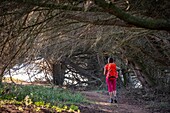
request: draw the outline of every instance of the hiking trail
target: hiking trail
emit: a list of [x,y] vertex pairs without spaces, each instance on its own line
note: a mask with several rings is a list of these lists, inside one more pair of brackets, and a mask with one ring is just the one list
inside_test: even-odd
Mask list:
[[139,103],[134,102],[133,104],[133,99],[130,99],[125,97],[125,93],[122,93],[118,95],[118,101],[117,105],[116,103],[110,103],[108,102],[109,98],[108,94],[105,92],[86,91],[82,92],[82,93],[87,99],[91,101],[91,104],[87,105],[81,105],[80,108],[82,113],[149,113],[149,111],[145,109],[144,105],[140,105],[140,100]]

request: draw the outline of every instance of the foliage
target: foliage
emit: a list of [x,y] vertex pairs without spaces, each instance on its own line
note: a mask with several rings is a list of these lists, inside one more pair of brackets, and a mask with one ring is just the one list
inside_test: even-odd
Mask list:
[[[22,111],[23,110],[22,105],[30,106],[35,105],[35,111],[39,111],[43,106],[43,108],[52,109],[58,112],[67,111],[73,112],[75,111],[80,112],[79,107],[73,104],[77,103],[76,104],[80,103],[85,102],[85,98],[79,93],[77,91],[77,93],[67,90],[59,88],[53,88],[42,86],[22,86],[4,85],[9,88],[10,88],[10,91],[7,93],[1,93],[4,91],[1,91],[0,104],[3,105],[8,104],[12,104],[19,105],[18,109]],[[1,88],[0,90],[4,90],[7,88]]]
[[24,111],[25,107],[24,105],[28,106],[32,106],[34,107],[34,111],[41,111],[42,107],[44,109],[48,109],[54,112],[56,111],[57,112],[67,112],[65,111],[70,112],[77,112],[79,113],[80,111],[78,107],[78,106],[71,104],[73,105],[65,105],[61,106],[60,104],[58,105],[51,105],[48,103],[46,104],[43,102],[42,101],[29,104],[25,104],[24,101],[17,101],[14,99],[12,100],[0,100],[0,108],[4,106],[3,105],[13,104],[17,106],[16,109],[18,109],[20,111]]
[[63,103],[67,104],[74,103],[84,102],[85,100],[85,99],[80,93],[60,88],[52,88],[44,86],[30,85],[32,86],[27,85],[23,86],[15,86],[11,85],[13,86],[5,86],[9,88],[0,89],[2,90],[6,90],[6,89],[10,88],[8,93],[5,94],[1,96],[1,99],[15,99],[19,101],[25,100],[23,101],[27,104],[31,104],[33,102],[31,101],[36,102],[38,101],[40,103],[35,103],[38,105],[44,104],[43,102],[54,104],[59,103]]

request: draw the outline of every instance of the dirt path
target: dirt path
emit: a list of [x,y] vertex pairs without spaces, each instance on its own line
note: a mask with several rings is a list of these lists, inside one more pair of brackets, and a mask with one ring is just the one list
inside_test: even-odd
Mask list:
[[92,100],[92,103],[88,105],[81,105],[80,108],[82,113],[87,113],[85,112],[90,113],[149,113],[146,109],[145,110],[143,105],[140,105],[140,101],[137,105],[137,103],[133,103],[133,99],[132,101],[128,99],[124,96],[123,95],[118,97],[118,102],[117,104],[113,103],[109,103],[108,101],[109,97],[107,93],[96,92],[92,91],[93,92],[86,91],[88,92],[82,92],[82,94],[86,96],[86,98],[90,100],[91,102]]

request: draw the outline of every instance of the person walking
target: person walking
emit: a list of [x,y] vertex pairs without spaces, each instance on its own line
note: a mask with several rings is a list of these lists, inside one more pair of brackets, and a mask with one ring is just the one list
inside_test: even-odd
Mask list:
[[[110,57],[109,59],[108,57],[108,63],[105,65],[104,70],[104,74],[106,77],[106,83],[107,85],[110,98],[110,101],[108,102],[113,103],[113,99],[115,103],[117,103],[116,90],[116,81],[118,77],[118,74],[116,68],[115,60],[114,59]],[[113,98],[114,95],[114,100]]]

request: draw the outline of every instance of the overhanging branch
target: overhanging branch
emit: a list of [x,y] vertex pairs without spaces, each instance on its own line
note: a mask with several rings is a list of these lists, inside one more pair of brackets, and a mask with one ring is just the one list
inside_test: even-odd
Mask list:
[[[99,6],[100,7],[89,7],[88,12],[104,12],[109,13],[124,21],[126,23],[139,27],[148,29],[159,30],[163,30],[170,31],[170,19],[159,19],[147,18],[143,18],[138,16],[138,17],[128,13],[117,7],[112,3],[108,3],[104,0],[94,0],[94,3]],[[13,0],[13,2],[21,3],[25,3],[30,5],[42,7],[46,7],[50,9],[68,10],[69,11],[85,11],[84,7],[81,6],[81,7],[74,6],[68,3],[67,5],[54,3],[46,2],[42,0]],[[110,22],[103,22],[102,25],[108,24]],[[8,1],[10,2],[10,0],[5,0]],[[93,23],[95,23],[94,21]],[[99,23],[98,21],[97,23]]]
[[136,26],[139,27],[150,29],[157,30],[164,30],[169,31],[170,29],[170,19],[167,20],[163,19],[155,19],[145,18],[133,16],[133,15],[126,12],[117,7],[112,3],[110,3],[112,2],[108,3],[104,0],[94,0],[96,5],[99,5],[97,6],[101,7],[107,12],[114,15],[122,20],[123,20],[128,23]]
[[106,25],[107,27],[107,25],[111,26],[115,26],[128,27],[134,27],[134,26],[123,21],[113,18],[100,20],[96,19],[92,19],[89,17],[81,15],[67,14],[62,18],[70,19],[75,20],[76,20],[80,22],[88,23],[96,25]]
[[[51,9],[67,10],[70,11],[85,11],[84,7],[80,6],[75,6],[68,3],[67,5],[63,4],[52,3],[48,2],[48,0],[47,1],[41,0],[12,0],[12,2],[20,3],[24,3],[35,6],[44,7]],[[88,12],[96,12],[96,11],[100,12],[104,12],[103,9],[95,7],[90,7],[88,10]],[[11,2],[11,0],[4,0],[7,1]]]

